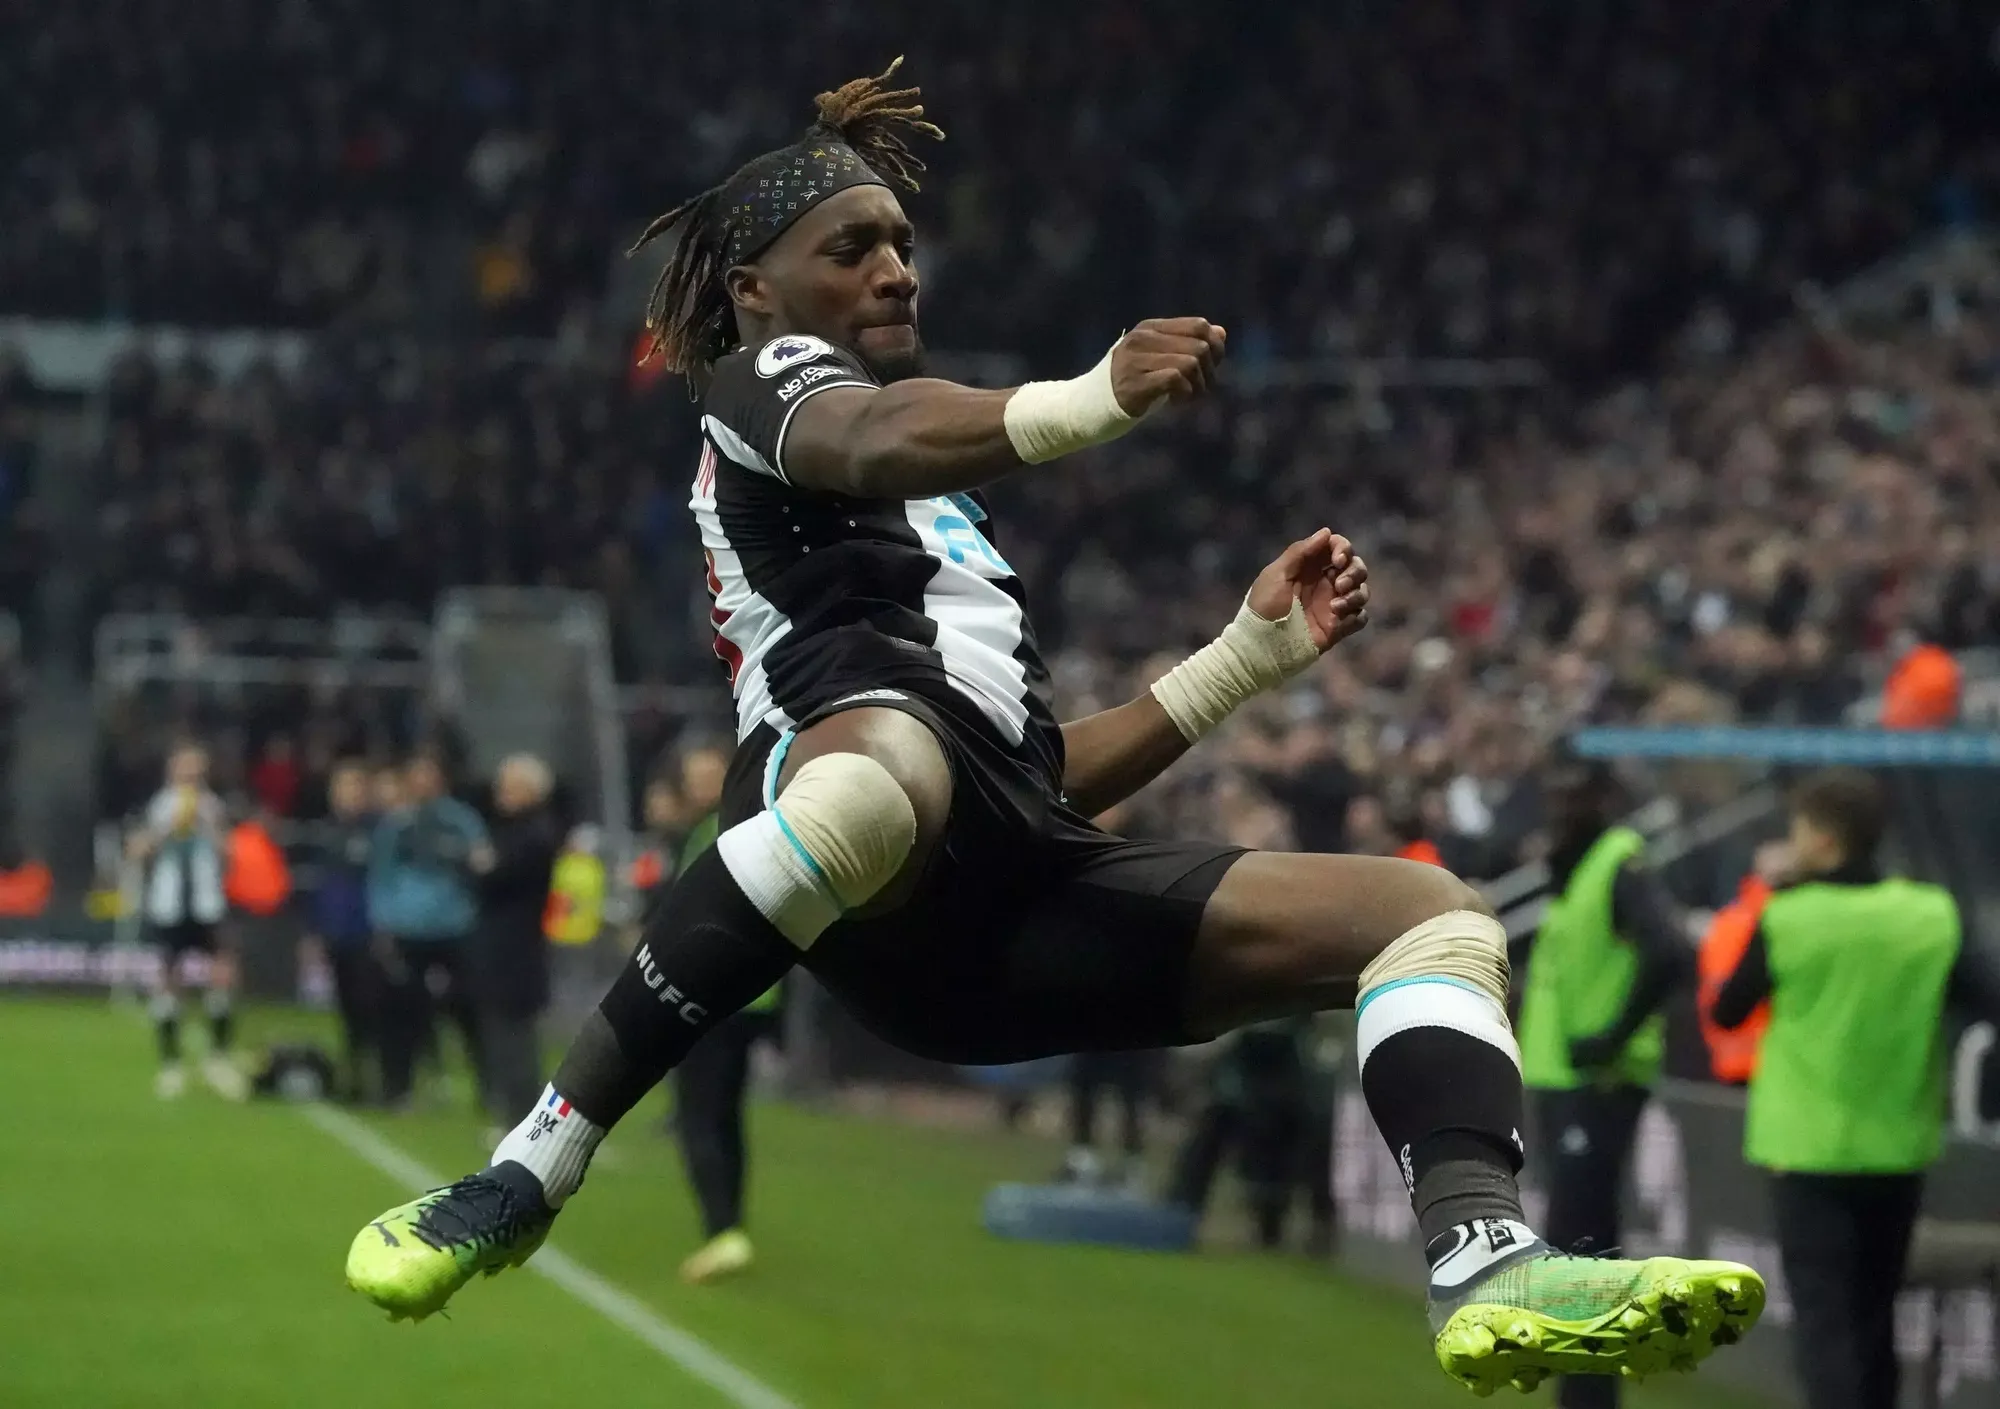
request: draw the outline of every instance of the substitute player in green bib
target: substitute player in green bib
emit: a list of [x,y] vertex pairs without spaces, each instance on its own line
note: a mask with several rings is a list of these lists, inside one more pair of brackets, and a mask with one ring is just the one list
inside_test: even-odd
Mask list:
[[[1649,1090],[1659,1071],[1664,1046],[1660,1005],[1684,972],[1688,955],[1672,899],[1656,876],[1643,866],[1644,838],[1616,822],[1622,793],[1607,765],[1571,760],[1557,766],[1547,786],[1552,838],[1550,865],[1556,892],[1532,945],[1518,1032],[1524,1082],[1535,1104],[1539,1165],[1546,1173],[1550,1200],[1544,1237],[1557,1249],[1601,1252],[1620,1245],[1619,1188]],[[1617,1379],[1568,1377],[1558,1395],[1563,1409],[1608,1409],[1619,1401]]]
[[1837,769],[1805,779],[1791,799],[1790,875],[1764,909],[1758,932],[1715,1000],[1711,1016],[1724,1028],[1738,1027],[1767,996],[1772,1016],[1751,1086],[1746,1132],[1747,1161],[1771,1171],[1775,1223],[1794,1306],[1798,1369],[1809,1409],[1894,1409],[1898,1398],[1893,1313],[1922,1192],[1923,1173],[1941,1152],[1946,1095],[1944,1014],[1949,1000],[1988,1014],[1994,1009],[1991,989],[1961,949],[1961,917],[1952,895],[1941,887],[1881,875],[1877,861],[1888,812],[1879,784],[1866,773]]

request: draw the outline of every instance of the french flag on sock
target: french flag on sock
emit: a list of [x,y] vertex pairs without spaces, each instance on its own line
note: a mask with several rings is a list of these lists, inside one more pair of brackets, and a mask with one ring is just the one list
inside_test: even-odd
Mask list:
[[545,1104],[545,1108],[553,1109],[558,1118],[567,1117],[571,1110],[571,1104],[552,1090]]

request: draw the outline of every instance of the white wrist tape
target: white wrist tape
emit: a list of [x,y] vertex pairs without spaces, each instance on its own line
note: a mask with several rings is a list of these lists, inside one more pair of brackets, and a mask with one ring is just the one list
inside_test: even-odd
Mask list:
[[1063,381],[1026,383],[1017,389],[1004,407],[1003,420],[1010,442],[1024,464],[1037,464],[1114,439],[1128,431],[1139,420],[1123,411],[1114,395],[1110,367],[1112,354],[1109,350],[1096,366],[1080,376]]
[[1151,691],[1189,743],[1197,742],[1246,699],[1278,686],[1316,661],[1320,655],[1306,622],[1303,607],[1295,598],[1287,616],[1277,621],[1266,620],[1249,606],[1246,598],[1237,615],[1216,639],[1152,684]]

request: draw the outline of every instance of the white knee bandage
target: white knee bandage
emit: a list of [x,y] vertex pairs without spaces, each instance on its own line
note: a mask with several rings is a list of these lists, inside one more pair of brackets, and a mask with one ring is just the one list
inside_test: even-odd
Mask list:
[[1475,911],[1459,910],[1444,913],[1407,931],[1392,942],[1363,970],[1358,987],[1357,1048],[1361,1063],[1387,1038],[1418,1027],[1446,1027],[1474,1036],[1501,1050],[1519,1067],[1519,1052],[1505,1015],[1509,972],[1505,929],[1495,918]]
[[1364,968],[1359,981],[1359,995],[1365,998],[1372,990],[1400,980],[1422,977],[1453,979],[1484,993],[1505,1007],[1509,977],[1506,931],[1497,919],[1475,911],[1459,910],[1444,913],[1413,928],[1394,940]]
[[718,838],[717,851],[744,893],[787,939],[804,949],[842,914],[870,900],[895,877],[916,845],[916,819],[910,801],[890,773],[875,760],[855,753],[832,753],[807,761],[766,812],[729,829]]

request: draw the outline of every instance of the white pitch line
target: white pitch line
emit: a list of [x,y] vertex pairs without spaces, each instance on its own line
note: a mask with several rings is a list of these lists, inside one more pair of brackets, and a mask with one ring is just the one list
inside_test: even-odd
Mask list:
[[[705,1343],[557,1249],[544,1246],[525,1266],[619,1326],[742,1409],[797,1409],[801,1407]],[[302,1108],[307,1119],[347,1149],[394,1180],[418,1191],[435,1188],[449,1182],[351,1115],[317,1103]]]

